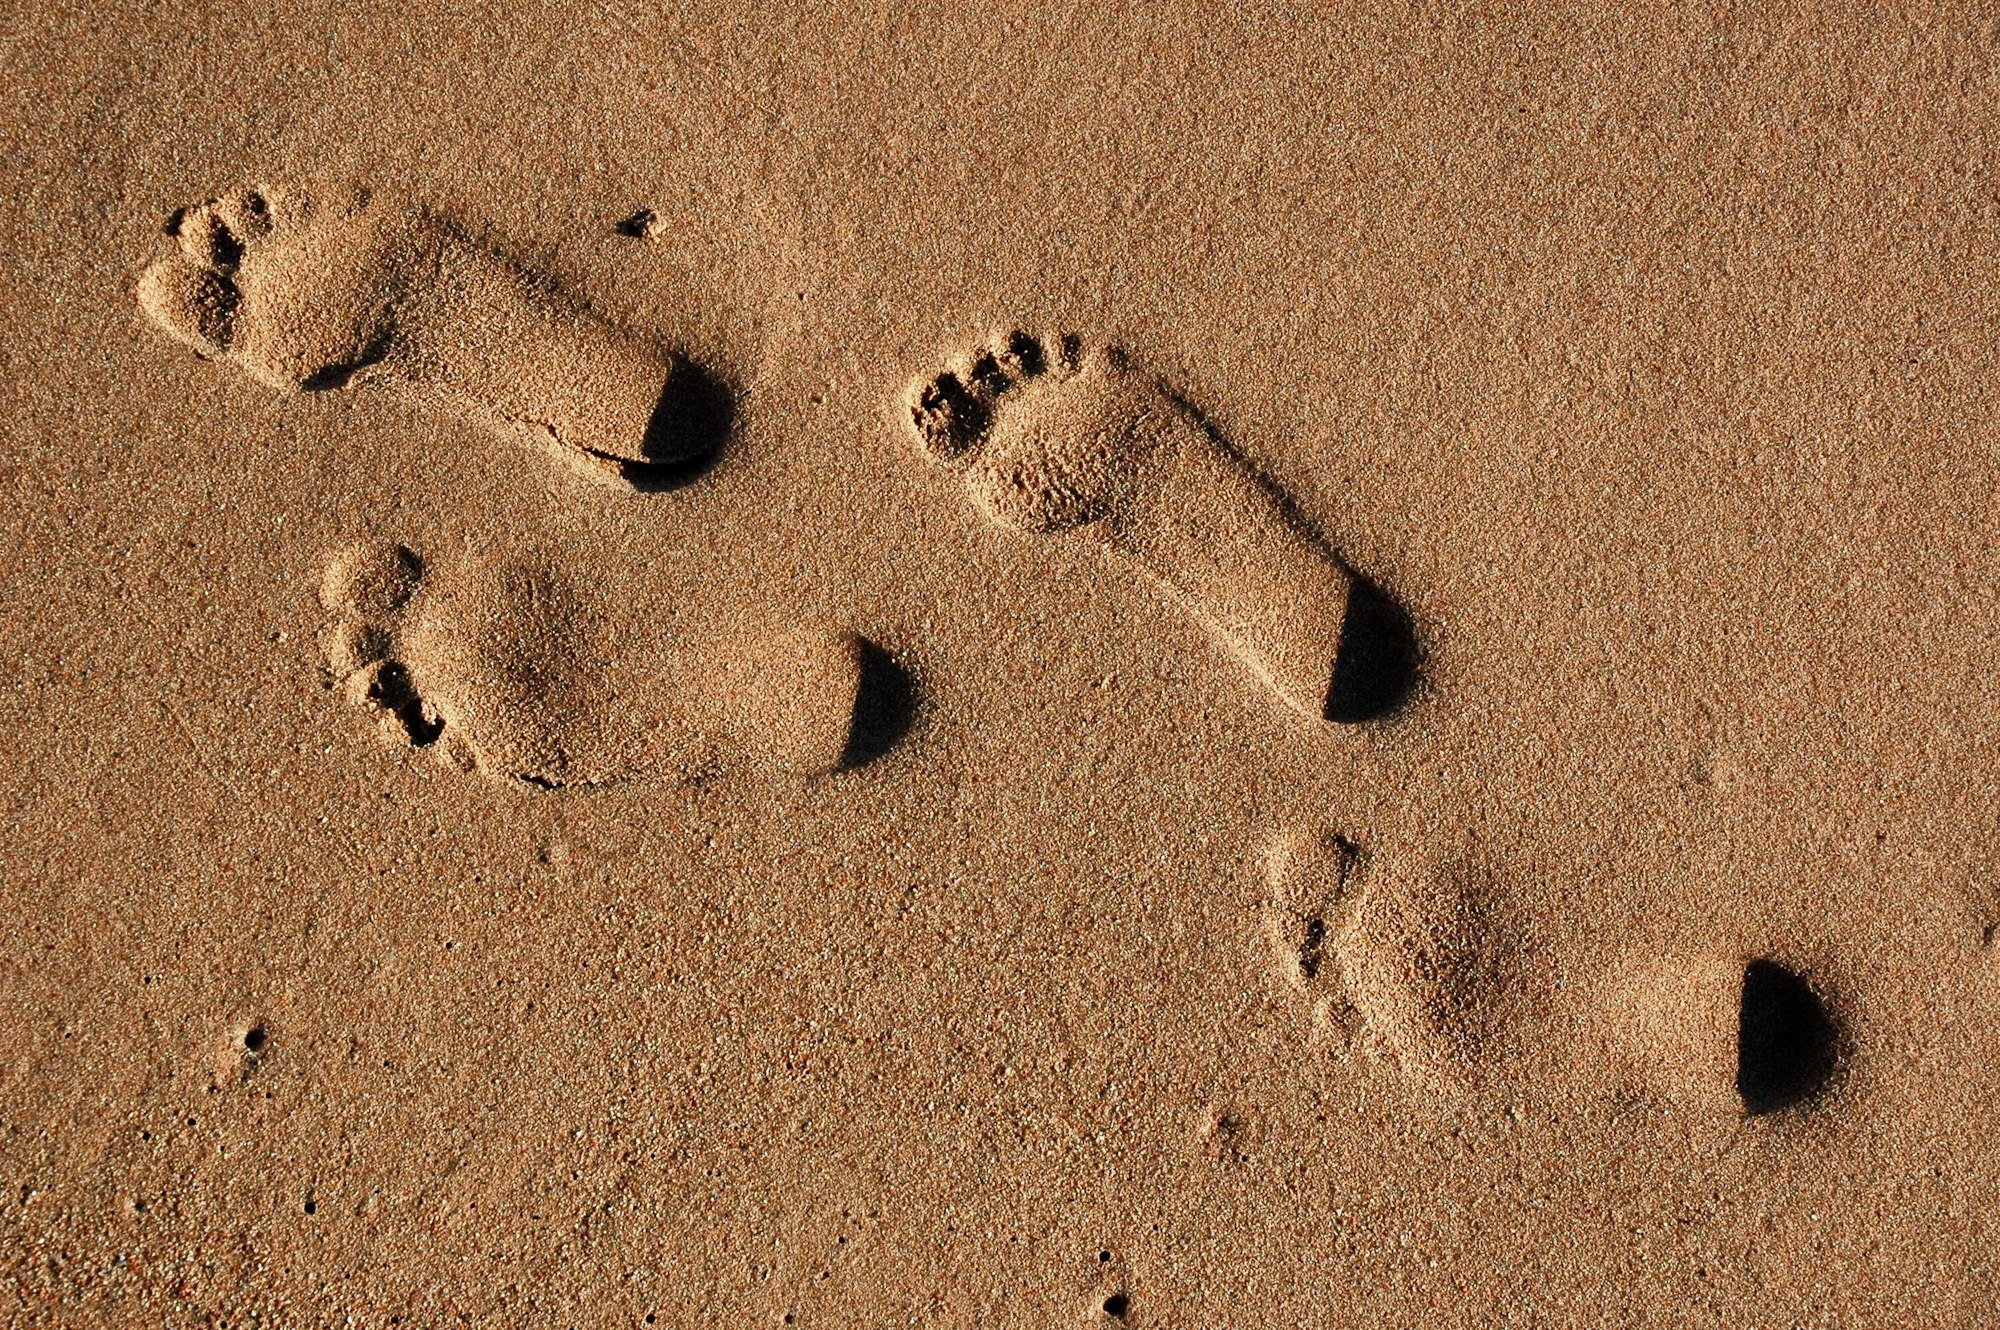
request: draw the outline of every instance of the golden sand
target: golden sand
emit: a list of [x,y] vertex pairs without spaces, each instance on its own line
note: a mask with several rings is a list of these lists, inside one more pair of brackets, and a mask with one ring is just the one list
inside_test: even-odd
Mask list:
[[0,1324],[12,1326],[1655,1326],[1995,1325],[2000,985],[1995,327],[2000,325],[2000,77],[1991,15],[1925,10],[1086,8],[359,4],[90,9],[28,0],[2,20],[0,542]]

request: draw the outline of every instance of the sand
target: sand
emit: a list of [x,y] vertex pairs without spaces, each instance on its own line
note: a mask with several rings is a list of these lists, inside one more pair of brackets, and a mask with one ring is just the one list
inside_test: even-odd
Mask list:
[[1999,1323],[2000,874],[1995,874],[2000,81],[1992,16],[1964,10],[1033,8],[589,4],[79,7],[24,0],[0,24],[0,313],[0,891],[0,1324],[28,1326],[1981,1326]]

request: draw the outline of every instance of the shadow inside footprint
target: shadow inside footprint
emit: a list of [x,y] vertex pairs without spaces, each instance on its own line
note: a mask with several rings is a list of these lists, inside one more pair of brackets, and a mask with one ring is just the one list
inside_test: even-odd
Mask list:
[[398,661],[384,661],[368,686],[367,701],[395,718],[413,747],[424,748],[436,742],[442,733],[445,724],[423,702],[417,693],[404,666]]
[[666,459],[658,462],[618,461],[620,477],[640,492],[657,493],[685,487],[707,473],[717,461],[735,416],[734,396],[727,384],[705,367],[684,359],[656,405],[641,444],[644,456]]
[[1349,724],[1379,719],[1396,710],[1406,699],[1416,683],[1418,654],[1414,629],[1405,611],[1371,583],[1355,574],[1339,641],[1337,657],[1323,712],[1326,721]]
[[302,391],[311,392],[336,391],[345,388],[354,376],[385,359],[389,349],[389,338],[384,335],[369,340],[348,359],[327,364],[302,377],[299,384]]
[[1739,1032],[1737,1087],[1746,1112],[1754,1115],[1774,1112],[1804,1100],[1820,1088],[1834,1069],[1837,1029],[1820,1000],[1801,977],[1770,960],[1751,961],[1744,971]]
[[908,732],[914,720],[917,692],[913,676],[883,648],[864,638],[860,644],[861,674],[855,705],[852,729],[838,766],[847,771],[876,759],[892,749]]

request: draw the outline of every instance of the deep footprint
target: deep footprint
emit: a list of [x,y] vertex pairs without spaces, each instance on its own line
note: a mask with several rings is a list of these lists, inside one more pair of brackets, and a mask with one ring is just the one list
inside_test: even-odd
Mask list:
[[138,280],[137,301],[154,324],[204,357],[226,361],[272,389],[296,393],[378,385],[424,407],[470,419],[497,436],[535,445],[596,475],[647,488],[683,473],[713,453],[727,427],[729,395],[699,367],[639,336],[621,331],[429,214],[356,196],[333,200],[292,192],[244,190],[180,211],[167,223],[176,251],[149,267]]
[[1389,641],[1407,629],[1400,615],[1371,589],[1363,592],[1346,567],[1299,519],[1283,496],[1211,431],[1193,410],[1110,349],[1088,349],[1072,334],[1049,343],[1018,330],[914,388],[906,405],[917,440],[937,463],[961,471],[972,500],[992,521],[1030,533],[1083,532],[1145,573],[1191,611],[1240,662],[1295,710],[1315,720],[1361,722],[1392,711],[1407,692],[1414,656],[1406,641]]
[[591,594],[547,565],[520,559],[475,562],[446,578],[402,545],[376,541],[353,546],[330,562],[320,593],[334,619],[326,636],[327,665],[336,685],[398,741],[426,749],[456,768],[545,788],[606,785],[635,780],[693,780],[737,765],[811,775],[851,767],[880,750],[857,741],[885,654],[851,632],[817,629],[776,631],[754,638],[692,642],[680,637],[635,638],[626,621],[602,613]]

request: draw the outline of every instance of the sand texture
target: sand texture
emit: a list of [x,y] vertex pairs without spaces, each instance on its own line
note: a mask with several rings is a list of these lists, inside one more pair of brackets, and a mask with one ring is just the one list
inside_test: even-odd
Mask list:
[[85,6],[18,0],[0,20],[0,906],[0,1327],[298,1327],[1159,1327],[1988,1327],[2000,1319],[2000,27],[1977,9],[798,5],[587,3]]

